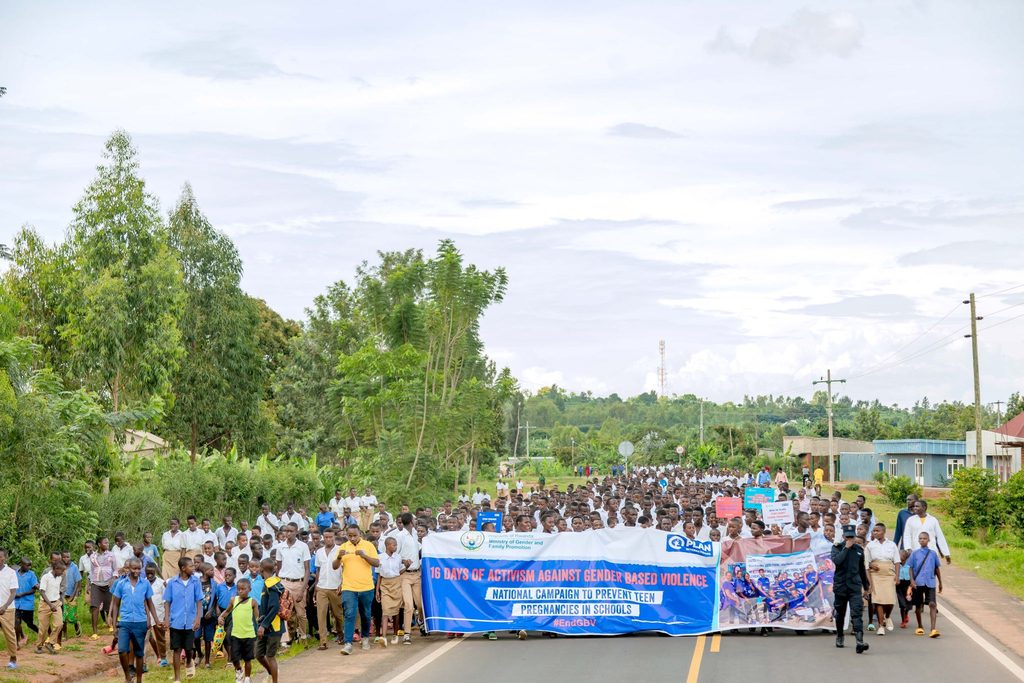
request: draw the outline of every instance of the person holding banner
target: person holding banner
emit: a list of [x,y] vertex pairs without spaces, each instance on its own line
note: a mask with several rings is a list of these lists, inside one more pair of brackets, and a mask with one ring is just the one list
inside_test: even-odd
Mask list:
[[843,541],[833,546],[831,553],[831,558],[835,566],[834,583],[836,638],[836,648],[844,648],[845,615],[849,608],[856,644],[856,653],[860,654],[868,650],[870,646],[864,641],[862,616],[863,608],[863,586],[871,584],[865,566],[863,549],[855,542],[856,530],[853,524],[843,526]]

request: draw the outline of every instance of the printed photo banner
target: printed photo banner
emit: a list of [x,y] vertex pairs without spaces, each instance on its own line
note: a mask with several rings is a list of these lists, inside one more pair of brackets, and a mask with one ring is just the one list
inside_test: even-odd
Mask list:
[[833,627],[832,618],[834,566],[830,558],[830,544],[823,539],[812,544],[808,538],[766,537],[762,539],[745,539],[723,543],[720,580],[720,630],[767,627],[800,630]]
[[652,630],[672,635],[692,635],[718,631],[719,604],[719,543],[691,541],[682,535],[655,530],[618,528],[553,535],[534,533],[451,532],[430,534],[424,539],[422,569],[424,610],[429,631],[470,633],[522,629],[572,635],[611,635]]

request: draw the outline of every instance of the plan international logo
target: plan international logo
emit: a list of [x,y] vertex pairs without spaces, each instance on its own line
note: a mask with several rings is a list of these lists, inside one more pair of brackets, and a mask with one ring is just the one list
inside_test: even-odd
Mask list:
[[666,552],[682,552],[694,554],[709,558],[713,556],[713,543],[710,541],[705,542],[694,540],[690,540],[686,536],[677,534],[668,534],[666,540]]

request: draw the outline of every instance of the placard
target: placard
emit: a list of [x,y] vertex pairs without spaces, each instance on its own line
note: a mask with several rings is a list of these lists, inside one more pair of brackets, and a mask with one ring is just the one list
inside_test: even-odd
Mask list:
[[504,513],[500,511],[486,511],[482,510],[477,513],[476,522],[476,531],[482,531],[483,524],[490,523],[494,523],[495,527],[494,532],[501,532],[503,529],[503,519]]
[[761,512],[763,520],[768,527],[774,524],[782,525],[794,523],[794,515],[792,502],[787,500],[778,502],[763,502],[761,505]]
[[715,510],[716,516],[720,519],[729,519],[742,516],[742,505],[743,501],[739,498],[733,497],[720,497],[715,500]]
[[762,503],[775,501],[775,490],[769,487],[760,488],[758,487],[749,487],[744,490],[744,500],[743,505],[744,509],[754,509],[760,512]]

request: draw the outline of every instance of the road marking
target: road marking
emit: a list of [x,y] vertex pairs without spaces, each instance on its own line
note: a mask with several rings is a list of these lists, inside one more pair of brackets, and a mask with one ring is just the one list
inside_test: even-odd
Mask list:
[[720,652],[721,640],[721,634],[714,634],[711,639],[710,652],[712,653],[716,653]]
[[697,683],[704,648],[706,639],[706,635],[699,635],[697,637],[694,651],[686,681],[686,683]]
[[949,609],[941,611],[941,615],[947,619],[967,636],[1007,669],[1020,681],[1024,681],[1024,669],[1018,665],[998,649],[981,636],[963,621],[951,613]]
[[458,645],[465,639],[457,638],[446,643],[421,659],[388,681],[388,683],[402,683],[434,661],[439,658]]

